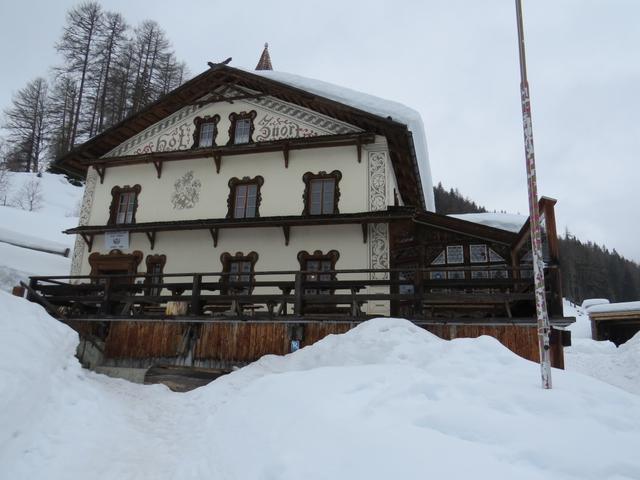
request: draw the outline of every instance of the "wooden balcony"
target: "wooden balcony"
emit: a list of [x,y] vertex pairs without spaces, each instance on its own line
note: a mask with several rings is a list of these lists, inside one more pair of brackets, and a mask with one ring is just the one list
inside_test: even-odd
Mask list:
[[[253,272],[249,281],[233,281],[232,274],[221,272],[170,273],[152,277],[145,273],[129,275],[31,277],[29,285],[25,285],[29,299],[42,305],[53,315],[62,320],[97,322],[158,321],[198,323],[241,321],[313,322],[326,320],[356,322],[384,315],[365,312],[385,310],[387,314],[409,319],[418,324],[467,324],[498,325],[502,324],[535,325],[533,282],[526,268],[464,266],[415,269],[371,270],[365,269],[327,271],[318,280],[318,272],[298,271],[273,271]],[[454,271],[465,278],[440,280],[431,278],[431,272]],[[572,321],[551,312],[553,325],[564,326]],[[547,291],[548,300],[557,296],[557,292]],[[549,267],[546,274],[553,276],[557,270]]]

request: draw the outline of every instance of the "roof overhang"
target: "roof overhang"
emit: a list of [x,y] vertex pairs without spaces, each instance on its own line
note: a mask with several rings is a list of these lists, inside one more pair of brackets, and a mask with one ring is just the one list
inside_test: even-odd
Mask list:
[[118,145],[187,105],[194,102],[222,86],[231,84],[261,92],[287,102],[307,108],[356,126],[365,131],[384,136],[387,141],[399,189],[405,204],[425,208],[424,194],[412,135],[407,125],[393,120],[391,117],[385,118],[281,82],[222,64],[214,64],[210,69],[200,74],[148,106],[75,148],[54,162],[53,169],[83,179],[91,163],[99,159]]

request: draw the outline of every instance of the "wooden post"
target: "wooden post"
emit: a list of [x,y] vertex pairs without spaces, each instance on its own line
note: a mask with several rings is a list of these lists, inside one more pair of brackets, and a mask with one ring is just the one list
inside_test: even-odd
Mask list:
[[101,307],[101,312],[104,314],[110,314],[110,290],[111,278],[107,277],[104,280],[103,301]]
[[24,297],[25,290],[24,287],[20,286],[14,286],[12,290],[12,295],[19,297]]
[[202,274],[194,274],[193,279],[192,291],[191,308],[191,315],[201,315],[201,301],[200,297],[201,293],[201,286]]
[[294,313],[297,315],[302,315],[303,306],[302,277],[302,272],[296,272],[295,277],[295,296]]
[[424,288],[424,284],[423,273],[422,268],[417,268],[415,272],[414,281],[414,294],[415,298],[414,307],[414,313],[416,316],[423,317],[423,306]]

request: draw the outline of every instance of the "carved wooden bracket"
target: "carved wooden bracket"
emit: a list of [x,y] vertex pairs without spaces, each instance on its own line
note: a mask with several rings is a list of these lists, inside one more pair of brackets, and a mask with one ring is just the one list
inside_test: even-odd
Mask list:
[[219,153],[214,153],[214,160],[216,167],[216,173],[218,173],[219,174],[221,166],[222,155]]
[[156,232],[155,231],[153,232],[145,232],[150,244],[150,249],[153,250],[155,245],[156,236]]
[[100,183],[103,184],[104,180],[105,173],[106,171],[106,167],[102,166],[95,165],[94,167],[98,174],[100,179]]
[[366,223],[362,223],[361,226],[362,227],[363,243],[365,243],[366,245],[368,238],[368,224]]
[[283,225],[282,227],[285,240],[285,245],[287,246],[289,245],[290,235],[290,226],[286,225]]
[[361,163],[362,161],[362,145],[361,140],[359,137],[356,144],[357,154],[357,159],[358,163]]
[[153,163],[155,168],[157,172],[157,178],[159,179],[161,178],[162,170],[163,163],[162,160],[154,160]]
[[289,162],[289,154],[290,152],[288,143],[285,143],[283,147],[283,154],[285,166],[285,168],[288,168]]
[[211,236],[213,240],[214,248],[217,247],[218,242],[219,230],[218,228],[212,228],[210,229],[209,229]]
[[89,253],[90,251],[91,253],[93,243],[94,235],[90,234],[80,233],[81,236],[87,245]]

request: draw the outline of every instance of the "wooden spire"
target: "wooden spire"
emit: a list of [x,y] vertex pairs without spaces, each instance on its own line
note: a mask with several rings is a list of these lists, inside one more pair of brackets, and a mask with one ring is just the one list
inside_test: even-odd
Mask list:
[[258,63],[255,70],[273,70],[273,69],[268,48],[268,43],[265,43],[264,48]]

